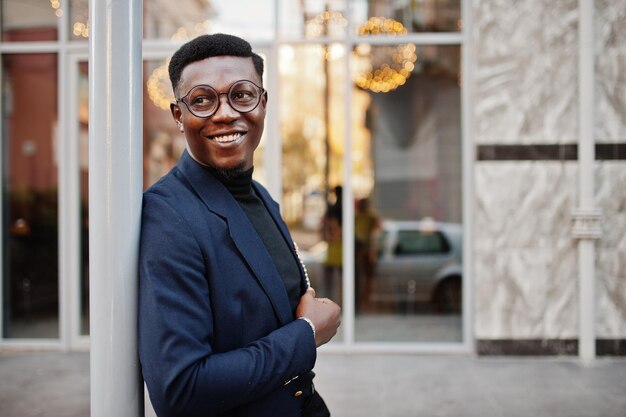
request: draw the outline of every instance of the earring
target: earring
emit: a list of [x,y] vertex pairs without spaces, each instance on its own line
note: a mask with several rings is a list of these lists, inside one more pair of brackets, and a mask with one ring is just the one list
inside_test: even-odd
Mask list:
[[177,124],[179,129],[181,133],[184,133],[184,130],[182,122],[178,121]]

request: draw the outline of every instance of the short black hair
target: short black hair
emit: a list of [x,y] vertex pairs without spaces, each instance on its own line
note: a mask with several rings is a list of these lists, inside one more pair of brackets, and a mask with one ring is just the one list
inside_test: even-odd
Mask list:
[[175,94],[179,82],[184,68],[191,63],[212,57],[221,56],[225,56],[248,57],[252,58],[255,69],[261,79],[263,75],[264,67],[263,59],[257,54],[253,52],[250,44],[246,41],[236,36],[220,33],[215,34],[203,35],[197,37],[182,45],[172,56],[168,68],[170,80]]

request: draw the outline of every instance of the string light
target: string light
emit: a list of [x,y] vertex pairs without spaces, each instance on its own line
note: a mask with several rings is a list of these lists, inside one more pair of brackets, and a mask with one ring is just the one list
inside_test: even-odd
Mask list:
[[[85,22],[78,20],[73,24],[72,29],[73,34],[78,37],[88,38],[89,30],[89,25],[85,18]],[[59,18],[63,16],[63,10],[61,7],[61,0],[50,0],[50,5],[54,12],[55,16],[59,17]],[[87,13],[83,13],[84,16]]]
[[61,8],[60,7],[60,1],[58,0],[50,0],[50,2],[51,6],[54,11],[54,12],[57,17],[61,17],[63,14],[63,12]]
[[89,28],[88,23],[79,22],[75,22],[73,26],[73,34],[76,36],[80,36],[86,38],[88,38]]
[[[396,46],[379,46],[377,50],[387,57],[391,54],[391,62],[384,62],[374,69],[371,63],[373,59],[371,46],[367,44],[359,44],[355,49],[355,55],[360,64],[357,62],[357,72],[353,79],[356,85],[376,93],[384,93],[394,90],[406,82],[414,68],[417,58],[415,44],[409,43]],[[407,34],[407,29],[399,22],[393,19],[377,17],[372,17],[358,28],[358,32],[360,36],[373,35],[384,35],[399,36]]]
[[305,27],[305,36],[308,38],[316,38],[328,34],[330,27],[338,26],[342,29],[347,26],[347,21],[339,11],[324,11],[322,13],[307,21]]

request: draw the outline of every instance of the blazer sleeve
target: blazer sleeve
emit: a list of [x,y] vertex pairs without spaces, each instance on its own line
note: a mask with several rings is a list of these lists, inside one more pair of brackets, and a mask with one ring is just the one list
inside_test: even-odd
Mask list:
[[227,352],[214,353],[211,343],[214,337],[214,327],[206,276],[205,260],[190,226],[164,198],[148,193],[144,197],[139,267],[138,343],[143,375],[155,410],[160,417],[179,416],[214,416],[283,388],[285,381],[309,371],[313,368],[316,358],[315,342],[309,325],[302,320],[296,320],[241,348]]

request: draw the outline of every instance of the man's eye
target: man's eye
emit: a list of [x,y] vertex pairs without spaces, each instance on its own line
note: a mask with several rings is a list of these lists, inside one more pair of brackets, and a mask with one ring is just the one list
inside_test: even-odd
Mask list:
[[252,92],[242,91],[239,91],[232,93],[231,98],[236,101],[246,101],[251,100],[254,98],[254,94]]
[[200,105],[198,106],[208,105],[212,102],[211,98],[207,96],[197,96],[199,97],[194,97],[191,101],[191,105]]

